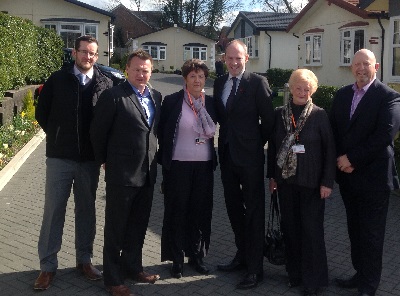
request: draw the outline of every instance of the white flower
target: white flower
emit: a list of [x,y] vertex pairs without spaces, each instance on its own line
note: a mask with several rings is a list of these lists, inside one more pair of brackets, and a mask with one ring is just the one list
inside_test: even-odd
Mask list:
[[0,159],[4,157],[4,154],[0,153]]
[[25,135],[25,131],[22,131],[21,134],[23,137]]
[[8,144],[3,144],[3,146],[6,150],[8,148]]

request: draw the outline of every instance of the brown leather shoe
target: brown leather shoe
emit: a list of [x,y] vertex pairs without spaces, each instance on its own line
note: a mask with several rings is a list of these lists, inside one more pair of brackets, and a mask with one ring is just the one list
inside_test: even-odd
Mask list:
[[131,292],[127,286],[123,285],[118,285],[120,286],[106,286],[106,290],[113,296],[135,296],[135,294],[131,293]]
[[77,264],[77,269],[82,272],[87,279],[95,281],[96,280],[98,280],[102,278],[102,276],[101,272],[97,269],[90,263],[86,263],[84,264]]
[[133,280],[137,282],[144,283],[152,283],[152,284],[156,282],[161,277],[157,274],[150,274],[144,271],[142,271],[132,277]]
[[34,289],[37,290],[44,290],[48,289],[56,273],[54,272],[49,272],[41,271],[39,275],[34,284]]

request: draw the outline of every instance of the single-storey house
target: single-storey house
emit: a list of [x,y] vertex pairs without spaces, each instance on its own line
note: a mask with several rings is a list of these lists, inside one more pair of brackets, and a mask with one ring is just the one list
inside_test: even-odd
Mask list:
[[362,48],[366,48],[373,51],[380,65],[380,69],[377,74],[378,78],[385,83],[400,82],[400,0],[382,0],[376,1],[366,0],[310,0],[297,17],[288,25],[287,32],[299,35],[298,67],[304,67],[313,71],[318,77],[320,84],[338,86],[351,83],[354,79],[349,68],[355,52]]
[[154,61],[153,68],[162,71],[180,70],[185,60],[196,58],[205,62],[209,69],[215,69],[215,45],[216,41],[195,33],[175,25],[149,34],[142,35],[133,39],[129,39],[127,43],[128,52],[131,52],[139,48],[142,48],[150,53]]
[[84,3],[76,0],[0,0],[0,11],[16,16],[31,20],[35,25],[56,30],[64,41],[66,48],[73,48],[75,39],[82,35],[92,35],[99,41],[99,57],[98,62],[107,65],[109,64],[109,57],[111,57],[113,52],[113,27],[112,22],[114,15],[109,12]]
[[246,65],[246,69],[253,72],[264,73],[270,68],[293,69],[297,69],[298,41],[298,36],[294,34],[285,32],[287,27],[297,15],[296,13],[253,12],[240,11],[227,33],[228,39],[240,39],[248,46],[249,60]]

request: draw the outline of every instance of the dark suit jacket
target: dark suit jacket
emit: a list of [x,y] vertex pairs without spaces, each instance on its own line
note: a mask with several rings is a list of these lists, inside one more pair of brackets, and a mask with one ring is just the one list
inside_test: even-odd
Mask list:
[[91,126],[91,138],[96,159],[100,163],[106,163],[105,177],[105,181],[116,185],[139,187],[144,185],[148,176],[152,185],[156,182],[157,166],[156,160],[157,142],[156,133],[160,116],[161,98],[161,94],[157,91],[151,88],[150,89],[151,96],[155,106],[155,114],[153,123],[151,127],[148,125],[144,111],[140,102],[128,81],[109,89],[102,93],[96,106],[93,120]]
[[350,120],[350,111],[354,92],[351,85],[345,86],[338,91],[334,99],[330,115],[330,118],[336,144],[337,157],[346,154],[348,158],[355,169],[350,175],[337,170],[336,181],[340,184],[347,181],[353,186],[364,190],[388,190],[393,189],[393,178],[396,173],[394,158],[393,140],[395,135],[399,130],[400,114],[400,94],[385,85],[376,79],[365,94],[356,109]]
[[[176,128],[178,124],[178,119],[181,114],[184,94],[183,90],[180,91],[165,97],[162,103],[160,122],[158,126],[158,140],[159,144],[158,161],[165,169],[169,169],[171,164],[173,151],[173,146]],[[212,97],[205,95],[205,107],[215,124],[216,122],[216,115]],[[214,168],[214,170],[217,164],[216,154],[214,146],[214,139],[210,139],[209,143],[212,153]]]
[[274,122],[274,110],[272,104],[271,96],[272,92],[269,87],[267,79],[259,75],[245,71],[239,84],[237,90],[232,106],[228,113],[222,101],[222,96],[224,85],[228,78],[227,74],[215,80],[214,87],[214,99],[217,115],[217,119],[220,125],[218,145],[218,150],[220,162],[223,161],[224,145],[229,142],[229,149],[231,157],[235,165],[242,166],[257,166],[265,162],[264,151],[264,145],[268,140],[272,131]]

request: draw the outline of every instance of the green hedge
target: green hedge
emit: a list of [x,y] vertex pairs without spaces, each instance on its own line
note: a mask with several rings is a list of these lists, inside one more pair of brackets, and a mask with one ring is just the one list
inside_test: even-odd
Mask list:
[[319,85],[317,91],[313,94],[312,99],[313,97],[313,103],[320,107],[324,109],[329,113],[332,103],[334,97],[336,93],[339,89],[338,87],[331,86]]
[[270,68],[272,69],[268,69],[265,75],[263,75],[267,77],[269,84],[271,88],[283,88],[284,84],[288,82],[291,74],[294,71],[291,69],[289,70],[285,69],[275,68]]
[[0,13],[0,100],[4,96],[4,92],[11,89],[15,89],[26,84],[42,83],[50,74],[61,67],[63,54],[62,51],[63,45],[63,41],[54,31],[35,26],[31,21],[21,18],[2,13]]

